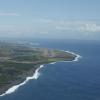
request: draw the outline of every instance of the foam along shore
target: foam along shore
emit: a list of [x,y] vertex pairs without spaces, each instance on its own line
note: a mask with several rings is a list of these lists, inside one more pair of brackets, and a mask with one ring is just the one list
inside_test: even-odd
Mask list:
[[[3,96],[8,95],[16,91],[19,87],[24,85],[25,84],[30,80],[34,79],[38,79],[39,75],[40,75],[39,70],[44,67],[44,65],[40,65],[40,66],[35,72],[32,77],[27,77],[26,80],[18,85],[13,86],[6,91],[6,92],[1,95],[0,96]],[[61,50],[62,51],[73,54],[74,55],[76,55],[75,59],[71,61],[59,61],[62,62],[69,62],[78,61],[79,59],[80,57],[81,59],[81,56],[73,52]],[[55,64],[57,62],[51,62],[53,63],[49,63],[51,64]]]
[[70,53],[77,56],[75,58],[73,61],[77,61],[81,58],[83,57],[81,56],[80,55],[73,52],[67,51],[64,52]]
[[[75,61],[76,62],[81,58],[83,57],[81,56],[80,55],[73,52],[62,50],[61,51],[72,54],[76,56],[74,60],[70,61],[58,61],[61,62],[71,62]],[[49,64],[54,64],[58,62],[53,62]]]
[[[82,58],[80,55],[73,52],[62,50],[60,51],[62,51],[73,54],[74,55],[76,55],[75,59],[71,61],[58,61],[61,62],[71,62],[75,61],[76,62],[81,58]],[[49,63],[52,65],[58,63],[56,62],[51,62],[53,63]]]
[[4,96],[12,93],[17,90],[20,86],[22,86],[28,82],[30,80],[34,79],[38,79],[39,75],[40,75],[39,71],[43,66],[44,68],[44,65],[40,65],[40,66],[35,72],[32,77],[27,77],[26,80],[18,85],[13,86],[4,93],[1,95],[0,96]]

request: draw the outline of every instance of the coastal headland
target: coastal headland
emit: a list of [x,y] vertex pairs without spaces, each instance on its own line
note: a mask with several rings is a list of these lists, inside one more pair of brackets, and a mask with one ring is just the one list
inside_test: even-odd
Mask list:
[[40,66],[41,65],[50,63],[54,62],[65,61],[72,61],[76,59],[74,58],[78,57],[74,54],[69,52],[61,51],[63,50],[52,49],[36,47],[32,47],[23,45],[24,44],[10,43],[0,42],[0,95],[4,94],[7,90],[13,86],[17,85],[25,81],[27,77],[28,77],[32,76],[35,72]]

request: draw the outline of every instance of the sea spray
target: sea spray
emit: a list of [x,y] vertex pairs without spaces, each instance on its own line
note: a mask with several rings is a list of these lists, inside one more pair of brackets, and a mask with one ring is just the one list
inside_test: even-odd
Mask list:
[[[67,51],[64,52],[70,53],[77,56],[75,58],[73,61],[77,61],[81,58],[83,57],[81,56],[80,55],[73,52]],[[63,49],[63,51],[64,51],[64,50]]]
[[44,65],[40,65],[40,66],[35,72],[32,77],[27,77],[26,80],[18,85],[13,86],[6,91],[6,92],[1,95],[0,96],[4,96],[12,93],[17,90],[20,86],[22,86],[28,82],[30,80],[34,79],[38,79],[39,75],[40,75],[39,71],[43,66],[44,68]]
[[51,62],[53,63],[49,63],[52,64],[56,64],[56,62]]
[[[36,70],[32,77],[27,77],[26,80],[18,85],[13,86],[4,93],[1,95],[0,96],[4,96],[12,93],[17,90],[20,86],[22,86],[28,82],[30,80],[34,79],[38,79],[39,75],[40,75],[39,70],[45,66],[43,65],[39,65],[41,66],[37,69]],[[79,59],[80,57],[81,59],[81,56],[73,52],[62,50],[61,51],[67,52],[65,53],[70,53],[74,55],[76,55],[75,59],[71,61],[58,61],[61,62],[69,62],[78,61]],[[57,62],[51,62],[53,63],[49,63],[51,64],[55,64]]]
[[[57,61],[60,62],[71,62],[75,61],[76,62],[81,58],[83,57],[81,56],[80,55],[73,52],[62,50],[61,51],[72,54],[76,56],[74,60],[70,61]],[[53,63],[49,63],[52,64],[56,64],[58,62],[51,62]]]

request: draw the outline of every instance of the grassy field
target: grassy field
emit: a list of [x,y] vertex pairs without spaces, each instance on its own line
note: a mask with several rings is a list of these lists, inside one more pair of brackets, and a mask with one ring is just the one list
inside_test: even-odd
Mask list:
[[[63,51],[50,49],[44,48],[38,48],[28,47],[23,45],[10,43],[0,43],[0,89],[4,88],[8,85],[11,84],[17,80],[20,81],[18,80],[23,80],[26,76],[30,75],[34,72],[31,72],[36,70],[36,69],[39,65],[48,63],[53,62],[62,61],[73,60],[75,57],[75,55],[68,53],[67,53]],[[2,93],[1,89],[0,92]]]

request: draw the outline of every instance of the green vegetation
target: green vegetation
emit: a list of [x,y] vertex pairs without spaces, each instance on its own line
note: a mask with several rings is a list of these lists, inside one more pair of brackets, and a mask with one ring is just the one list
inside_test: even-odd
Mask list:
[[4,92],[5,91],[9,88],[9,86],[16,84],[22,81],[23,79],[24,81],[26,77],[33,74],[33,73],[39,66],[39,65],[52,62],[60,61],[64,61],[73,60],[76,56],[72,54],[64,52],[64,51],[55,50],[51,49],[43,48],[34,48],[26,46],[19,44],[4,43],[0,43],[0,93]]

